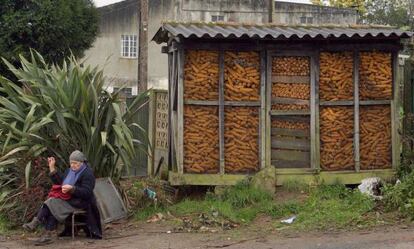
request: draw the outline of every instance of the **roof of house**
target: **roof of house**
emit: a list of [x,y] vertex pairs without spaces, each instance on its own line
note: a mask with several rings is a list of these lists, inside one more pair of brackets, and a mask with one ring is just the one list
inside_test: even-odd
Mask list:
[[323,38],[321,39],[334,38],[352,38],[356,37],[363,38],[376,38],[389,37],[406,38],[411,37],[414,33],[387,26],[371,25],[349,25],[345,26],[327,25],[316,26],[308,25],[285,25],[265,24],[261,25],[255,24],[225,23],[201,23],[189,22],[185,23],[169,22],[165,22],[157,32],[153,38],[154,41],[158,43],[168,42],[170,36],[186,38],[221,38],[219,39],[234,38],[271,39],[288,39],[295,38],[302,39],[306,38],[310,39]]

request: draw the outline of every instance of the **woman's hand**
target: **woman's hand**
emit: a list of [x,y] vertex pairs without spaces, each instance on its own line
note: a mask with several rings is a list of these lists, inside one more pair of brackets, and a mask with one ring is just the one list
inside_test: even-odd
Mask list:
[[52,172],[56,170],[56,169],[55,165],[56,161],[54,157],[48,157],[48,164],[50,172]]
[[62,188],[62,193],[65,193],[63,194],[71,192],[73,190],[73,186],[69,185],[63,185]]

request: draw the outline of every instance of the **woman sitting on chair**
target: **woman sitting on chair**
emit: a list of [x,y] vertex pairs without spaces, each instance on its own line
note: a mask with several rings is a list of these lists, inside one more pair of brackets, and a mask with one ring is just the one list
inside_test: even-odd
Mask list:
[[[49,193],[48,198],[44,203],[40,209],[37,216],[29,223],[23,225],[24,229],[33,230],[40,224],[44,224],[46,232],[36,241],[36,245],[40,245],[52,243],[51,231],[55,231],[59,222],[63,223],[70,214],[79,209],[86,211],[86,226],[83,228],[89,237],[98,239],[102,238],[102,233],[100,217],[93,191],[95,184],[95,178],[91,168],[88,166],[86,158],[82,152],[77,150],[72,152],[69,158],[70,162],[70,167],[63,174],[57,171],[55,164],[56,162],[54,157],[48,157],[48,163],[51,179],[54,185]],[[65,226],[65,230],[59,236],[65,236],[70,235],[71,227]]]

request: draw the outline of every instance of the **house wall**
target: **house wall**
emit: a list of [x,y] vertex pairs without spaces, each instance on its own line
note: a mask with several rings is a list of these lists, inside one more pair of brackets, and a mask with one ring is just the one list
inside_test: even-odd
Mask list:
[[168,68],[167,54],[161,54],[161,49],[162,45],[157,44],[151,40],[160,27],[163,21],[178,21],[180,22],[189,21],[212,22],[212,15],[220,15],[224,17],[224,21],[229,22],[260,23],[266,23],[268,19],[268,0],[214,0],[205,1],[187,0],[150,0],[149,5],[148,36],[148,86],[155,88],[168,89],[167,67]]
[[[276,1],[275,4],[273,18],[273,22],[276,24],[288,24],[292,25],[301,24],[311,24],[313,25],[330,24],[340,25],[355,24],[357,23],[357,10],[350,8],[340,8],[307,4],[292,3],[286,2],[282,2]],[[301,18],[306,18],[306,23],[301,22]],[[311,20],[311,22],[307,21]]]
[[92,48],[85,52],[85,65],[98,66],[104,69],[104,75],[106,78],[106,85],[113,87],[117,87],[125,85],[129,87],[133,87],[132,91],[136,93],[137,78],[138,74],[137,72],[138,62],[137,58],[132,59],[121,57],[121,35],[138,35],[138,2],[135,0],[126,0],[126,1],[98,8],[101,18],[99,26],[100,32]]
[[[211,22],[213,15],[223,16],[225,22],[260,23],[268,23],[268,0],[162,0],[149,0],[148,5],[148,88],[168,89],[167,55],[160,52],[162,46],[150,41],[160,27],[163,21],[190,21]],[[86,64],[94,66],[98,65],[104,68],[104,74],[107,78],[107,85],[114,87],[126,84],[134,88],[132,90],[135,94],[138,78],[138,60],[121,58],[121,34],[134,34],[138,36],[139,24],[139,0],[126,0],[121,2],[99,8],[101,14],[100,33],[95,42],[93,47],[86,52]],[[272,21],[277,24],[300,24],[302,17],[311,17],[314,24],[355,24],[357,20],[357,12],[352,9],[347,9],[275,1]]]

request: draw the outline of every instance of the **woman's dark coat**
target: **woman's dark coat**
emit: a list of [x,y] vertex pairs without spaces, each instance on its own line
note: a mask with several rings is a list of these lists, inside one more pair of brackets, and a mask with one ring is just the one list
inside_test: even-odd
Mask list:
[[[82,173],[75,184],[73,192],[71,194],[71,199],[67,201],[70,205],[78,209],[86,210],[86,221],[85,219],[86,226],[84,229],[88,236],[92,238],[102,238],[102,230],[100,216],[93,190],[95,186],[95,177],[89,165]],[[53,184],[61,185],[66,176],[69,172],[69,168],[63,174],[57,171],[51,173],[50,176]],[[65,230],[59,235],[64,236],[71,235],[71,224],[65,224]]]

